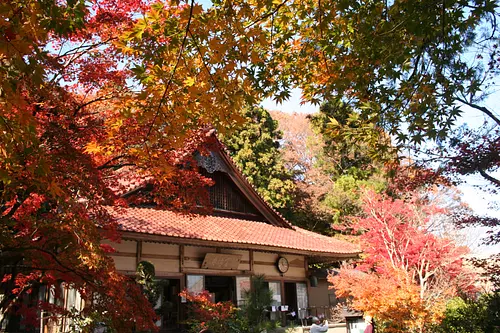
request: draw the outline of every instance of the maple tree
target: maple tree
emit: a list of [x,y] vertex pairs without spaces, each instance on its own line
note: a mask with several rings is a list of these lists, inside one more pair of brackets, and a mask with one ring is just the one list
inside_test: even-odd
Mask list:
[[[0,230],[1,292],[0,308],[3,327],[12,332],[34,324],[42,309],[49,320],[54,321],[64,316],[87,324],[82,329],[91,330],[96,321],[104,321],[112,329],[122,332],[154,328],[155,313],[133,280],[116,272],[112,261],[106,254],[113,250],[100,242],[105,239],[120,241],[115,225],[103,205],[121,204],[116,193],[127,189],[112,177],[114,170],[130,165],[140,166],[138,170],[147,170],[147,177],[153,177],[159,192],[170,197],[177,192],[176,200],[171,205],[182,208],[194,201],[191,188],[198,190],[208,182],[188,167],[173,170],[173,166],[183,164],[204,138],[204,133],[192,133],[184,123],[178,133],[164,137],[162,130],[147,138],[153,123],[140,118],[129,104],[136,92],[126,81],[134,73],[120,65],[122,55],[114,44],[120,31],[134,24],[134,15],[145,10],[141,2],[100,1],[93,4],[82,1],[64,3],[52,1],[11,1],[1,3],[0,74],[1,161],[0,166]],[[60,291],[61,282],[63,287],[78,291],[85,303],[83,310],[76,313],[59,301],[64,294]],[[39,297],[28,297],[38,294],[37,290],[46,291]],[[185,148],[175,150],[181,140]],[[137,178],[144,178],[144,172],[138,171]],[[85,317],[94,318],[94,322],[84,321]],[[192,136],[189,142],[183,139],[187,136]]]
[[434,324],[440,322],[446,307],[446,301],[456,295],[458,291],[468,292],[473,290],[474,276],[463,265],[463,256],[468,252],[466,248],[456,246],[451,240],[438,237],[426,230],[428,223],[441,210],[412,201],[393,200],[374,193],[367,193],[363,203],[364,216],[355,219],[353,226],[356,230],[365,232],[360,236],[361,247],[366,256],[356,268],[343,268],[338,275],[330,275],[328,279],[333,284],[338,297],[351,297],[354,308],[376,316],[386,327],[387,331],[404,331],[425,332]]
[[137,197],[119,197],[131,189],[115,175],[133,166],[130,183],[148,181],[154,186],[150,198],[159,208],[190,209],[204,194],[199,190],[212,183],[197,173],[191,155],[207,137],[200,129],[207,125],[224,133],[243,121],[237,110],[256,104],[262,97],[272,96],[279,101],[288,97],[293,86],[301,87],[305,101],[344,99],[360,112],[360,119],[380,126],[403,139],[401,123],[408,122],[412,140],[418,142],[422,136],[442,137],[459,114],[449,97],[459,88],[444,75],[456,65],[455,58],[465,50],[469,35],[496,7],[491,0],[461,1],[440,5],[431,0],[409,1],[286,0],[281,3],[239,0],[229,2],[216,0],[207,10],[195,2],[168,2],[111,0],[71,1],[39,0],[12,0],[0,3],[0,257],[2,270],[0,312],[12,314],[46,308],[52,313],[65,313],[61,306],[33,301],[28,310],[21,301],[39,285],[56,286],[63,280],[87,299],[86,313],[116,309],[108,318],[110,326],[125,332],[133,327],[152,327],[154,314],[137,288],[126,278],[116,273],[106,253],[110,249],[100,244],[103,239],[118,240],[116,229],[104,206],[132,203]]

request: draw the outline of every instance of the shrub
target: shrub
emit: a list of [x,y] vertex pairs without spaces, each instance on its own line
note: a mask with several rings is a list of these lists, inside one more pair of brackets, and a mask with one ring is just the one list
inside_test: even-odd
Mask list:
[[185,297],[188,302],[189,315],[186,323],[190,326],[190,332],[198,332],[203,329],[209,329],[219,333],[240,332],[239,327],[245,325],[238,314],[238,309],[234,306],[232,302],[219,302],[215,303],[211,301],[209,291],[204,291],[198,294],[191,293],[184,289],[180,294],[181,297]]
[[438,333],[500,333],[500,292],[483,294],[477,300],[463,299],[457,297],[448,302],[444,318],[440,325],[434,330]]

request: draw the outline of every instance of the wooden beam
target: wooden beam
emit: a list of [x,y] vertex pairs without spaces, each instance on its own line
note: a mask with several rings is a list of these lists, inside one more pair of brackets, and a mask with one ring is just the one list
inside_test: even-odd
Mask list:
[[137,252],[115,252],[110,254],[111,257],[125,257],[136,258],[137,256]]
[[[250,249],[265,252],[273,252],[277,254],[293,254],[304,255],[316,258],[324,258],[331,261],[357,258],[359,253],[336,253],[320,252],[305,250],[299,250],[274,246],[269,246],[263,245],[215,241],[175,237],[171,236],[155,235],[133,232],[123,232],[122,239],[127,240],[144,241],[164,243],[178,244],[196,246],[233,249]],[[312,260],[315,262],[319,262],[322,260]]]
[[142,257],[143,258],[161,259],[174,260],[178,260],[181,258],[177,255],[173,255],[157,254],[143,254]]
[[163,271],[156,271],[155,273],[156,277],[167,278],[171,278],[182,279],[184,275],[182,273]]
[[281,282],[279,281],[286,282],[303,282],[303,283],[307,280],[303,277],[292,277],[286,276],[288,277],[280,276],[266,276],[266,278],[265,280],[269,282]]
[[228,276],[233,276],[248,275],[248,272],[245,270],[225,270],[207,269],[189,268],[185,267],[183,272],[187,274],[206,275]]

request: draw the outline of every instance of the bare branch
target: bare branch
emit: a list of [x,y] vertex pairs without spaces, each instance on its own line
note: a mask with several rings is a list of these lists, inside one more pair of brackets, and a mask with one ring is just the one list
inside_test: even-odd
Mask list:
[[488,116],[498,125],[500,125],[500,119],[496,116],[494,115],[492,111],[491,111],[487,108],[468,101],[464,99],[457,97],[457,100],[466,105],[482,112]]
[[497,179],[493,177],[487,173],[482,169],[478,169],[478,170],[482,177],[486,179],[494,184],[499,187],[500,187],[500,180]]

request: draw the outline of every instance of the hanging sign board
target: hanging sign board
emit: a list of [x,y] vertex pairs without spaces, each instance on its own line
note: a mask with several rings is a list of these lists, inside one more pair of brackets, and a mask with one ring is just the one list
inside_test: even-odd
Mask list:
[[231,270],[237,270],[242,256],[240,255],[229,254],[211,253],[207,253],[202,264],[202,268],[205,269]]

